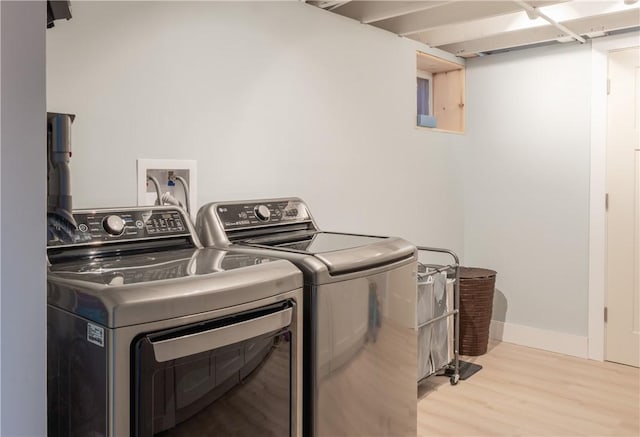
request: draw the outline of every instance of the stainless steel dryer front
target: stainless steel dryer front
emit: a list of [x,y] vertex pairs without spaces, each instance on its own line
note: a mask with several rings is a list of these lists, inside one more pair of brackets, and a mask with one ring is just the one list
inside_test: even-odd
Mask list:
[[301,436],[301,376],[302,273],[289,262],[266,257],[201,248],[186,215],[179,208],[155,207],[112,210],[75,211],[74,218],[78,226],[72,241],[49,241],[48,255],[48,427],[50,436],[136,436],[169,435],[192,436]]
[[297,265],[304,273],[304,365],[305,371],[303,403],[305,435],[317,437],[354,436],[400,436],[417,435],[417,400],[415,383],[417,375],[416,302],[416,247],[402,239],[327,232],[318,229],[305,203],[296,198],[212,203],[199,210],[196,226],[203,245],[240,250],[246,253],[287,259]]

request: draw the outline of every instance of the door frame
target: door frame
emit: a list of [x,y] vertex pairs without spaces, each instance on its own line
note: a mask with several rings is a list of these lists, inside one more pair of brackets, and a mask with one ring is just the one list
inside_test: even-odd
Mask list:
[[606,177],[607,118],[607,93],[608,55],[610,51],[640,46],[640,32],[636,31],[631,33],[598,39],[592,41],[592,55],[591,136],[590,204],[589,245],[589,288],[588,295],[589,299],[588,330],[588,358],[593,360],[604,361],[605,355],[605,334],[604,311],[606,300],[606,213],[605,207]]

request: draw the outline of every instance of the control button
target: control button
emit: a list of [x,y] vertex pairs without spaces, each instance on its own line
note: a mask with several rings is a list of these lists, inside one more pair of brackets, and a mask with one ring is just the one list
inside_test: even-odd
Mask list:
[[261,221],[268,221],[270,217],[271,213],[268,207],[264,205],[259,205],[254,208],[254,213],[256,217],[257,218]]
[[88,226],[85,224],[83,223],[79,225],[78,228],[81,232],[87,232],[88,230]]
[[138,229],[142,229],[144,225],[144,224],[141,220],[137,220],[135,223],[135,224]]
[[121,235],[124,229],[125,224],[124,220],[120,217],[116,215],[111,215],[106,217],[103,221],[103,227],[105,231],[111,235],[116,236]]

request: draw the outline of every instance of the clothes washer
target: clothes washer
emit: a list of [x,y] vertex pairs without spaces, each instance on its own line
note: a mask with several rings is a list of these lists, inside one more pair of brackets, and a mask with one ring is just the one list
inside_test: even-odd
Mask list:
[[306,436],[398,436],[417,435],[417,395],[416,282],[417,254],[415,246],[401,239],[319,231],[304,201],[297,198],[211,203],[201,207],[195,224],[204,246],[241,249],[246,253],[287,259],[297,265],[304,273],[305,290],[304,335],[304,432]]
[[284,260],[214,249],[202,249],[187,215],[174,206],[74,211],[77,230],[70,241],[50,241],[48,245],[48,430],[50,436],[150,436],[154,435],[209,436],[301,436],[302,330],[302,274],[294,265]]

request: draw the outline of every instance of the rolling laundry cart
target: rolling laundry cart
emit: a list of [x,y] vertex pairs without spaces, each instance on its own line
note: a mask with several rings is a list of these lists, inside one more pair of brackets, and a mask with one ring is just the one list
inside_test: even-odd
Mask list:
[[[418,384],[422,383],[425,379],[434,374],[442,372],[450,377],[450,383],[455,386],[460,378],[459,347],[459,306],[460,302],[459,291],[460,266],[458,257],[454,252],[447,249],[418,246],[419,259],[418,263],[417,312],[418,346]],[[420,254],[426,255],[437,253],[452,256],[454,263],[446,265],[424,263],[420,261]]]

